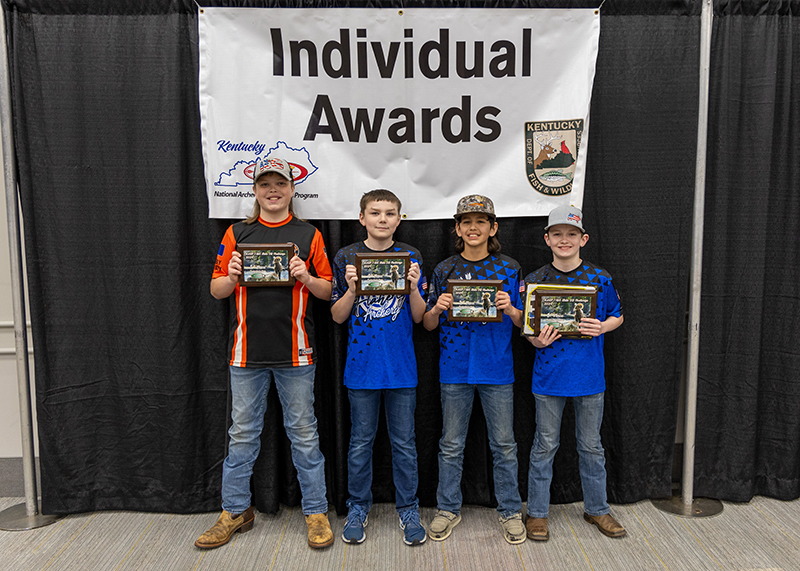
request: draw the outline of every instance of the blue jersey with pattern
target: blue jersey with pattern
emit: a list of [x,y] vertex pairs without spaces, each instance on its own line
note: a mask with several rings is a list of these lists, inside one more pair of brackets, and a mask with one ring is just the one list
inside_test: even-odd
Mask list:
[[[577,338],[562,338],[545,348],[536,350],[532,382],[532,392],[536,394],[567,397],[592,395],[605,391],[605,365],[603,353],[603,335],[589,339]],[[583,260],[578,268],[566,273],[556,269],[551,263],[526,276],[525,283],[554,283],[568,285],[591,285],[597,288],[596,318],[602,322],[610,316],[622,316],[622,309],[620,299],[612,283],[611,275],[605,270]]]
[[[358,389],[408,388],[417,386],[417,372],[412,333],[413,322],[408,295],[362,295],[356,297],[348,321],[349,332],[343,384],[349,388]],[[393,253],[410,252],[412,261],[422,266],[422,257],[418,250],[406,244],[395,242],[392,247],[380,252],[369,249],[362,241],[340,249],[334,258],[331,306],[347,292],[347,284],[345,279],[346,265],[355,265],[355,253]],[[422,275],[417,286],[423,298],[427,283]]]
[[[513,359],[511,345],[513,322],[504,313],[502,322],[471,322],[448,321],[446,311],[440,317],[440,383],[493,384],[510,384],[514,382]],[[502,289],[510,295],[512,304],[519,309],[523,308],[519,293],[520,279],[520,265],[513,258],[500,254],[491,254],[484,259],[474,262],[457,255],[448,258],[437,265],[432,276],[427,305],[428,311],[435,306],[440,295],[447,292],[447,280],[483,279],[503,281]]]

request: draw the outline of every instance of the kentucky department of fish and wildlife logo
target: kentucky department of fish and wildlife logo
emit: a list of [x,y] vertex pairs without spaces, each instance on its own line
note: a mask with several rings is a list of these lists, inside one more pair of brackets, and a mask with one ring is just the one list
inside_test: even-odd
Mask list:
[[526,172],[529,183],[537,191],[545,195],[558,196],[572,192],[572,184],[584,123],[583,119],[568,120],[533,122],[525,122]]

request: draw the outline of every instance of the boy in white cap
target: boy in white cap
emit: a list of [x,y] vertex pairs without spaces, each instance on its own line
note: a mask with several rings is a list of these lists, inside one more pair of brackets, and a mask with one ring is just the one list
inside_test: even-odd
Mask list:
[[603,348],[603,335],[619,327],[623,321],[621,304],[609,273],[580,257],[580,248],[587,243],[589,236],[584,230],[582,212],[574,206],[560,206],[550,212],[544,238],[553,253],[553,262],[526,276],[525,283],[544,283],[593,286],[597,289],[596,314],[594,318],[583,316],[579,324],[580,333],[588,338],[564,338],[550,325],[543,327],[539,335],[527,338],[536,348],[532,387],[536,403],[536,431],[530,457],[526,531],[529,539],[546,542],[549,538],[547,522],[553,459],[559,446],[561,418],[567,398],[573,398],[580,474],[583,492],[585,521],[596,526],[607,537],[621,537],[627,534],[625,530],[611,515],[606,495],[606,476],[604,450],[600,438],[605,386]]
[[[498,228],[492,200],[482,195],[469,195],[459,200],[455,216],[456,247],[458,254],[439,263],[434,270],[423,324],[429,331],[440,327],[440,382],[443,418],[443,433],[440,443],[437,500],[438,511],[429,527],[428,535],[437,542],[446,539],[461,520],[460,511],[462,502],[461,483],[465,442],[475,391],[479,394],[484,412],[493,460],[493,471],[499,518],[506,541],[513,544],[525,542],[526,535],[522,517],[518,481],[517,447],[513,431],[513,391],[514,373],[511,347],[512,329],[522,323],[521,301],[519,295],[520,267],[517,261],[500,253],[500,244],[496,236]],[[496,310],[503,313],[502,322],[454,321],[448,320],[448,313],[453,311],[453,295],[447,292],[448,280],[502,280],[502,286],[495,296]]]
[[[334,543],[328,518],[324,458],[320,450],[314,406],[315,355],[313,317],[308,309],[309,293],[322,300],[330,300],[332,273],[319,229],[293,216],[292,198],[295,188],[291,165],[283,159],[264,157],[256,161],[253,177],[256,200],[250,217],[229,227],[222,240],[211,281],[211,294],[219,300],[232,296],[228,353],[232,404],[228,454],[223,464],[222,487],[222,513],[216,523],[196,540],[195,545],[204,550],[227,544],[235,532],[246,532],[254,526],[254,512],[251,503],[250,481],[254,464],[258,456],[269,387],[274,382],[282,405],[284,424],[290,442],[302,496],[302,510],[306,520],[309,547],[322,548]],[[243,287],[238,284],[243,271],[241,254],[236,250],[237,244],[256,243],[275,244],[294,243],[296,254],[289,260],[288,271],[297,280],[293,287]]]

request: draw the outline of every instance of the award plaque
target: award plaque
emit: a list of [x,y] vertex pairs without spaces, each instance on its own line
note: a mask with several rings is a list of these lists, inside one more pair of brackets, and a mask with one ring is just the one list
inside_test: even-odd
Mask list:
[[408,279],[408,273],[411,263],[411,256],[409,252],[399,253],[355,253],[355,259],[358,278],[356,284],[356,295],[386,294],[391,295],[406,295],[410,293],[410,285]]
[[259,244],[239,243],[236,248],[242,258],[242,274],[239,278],[239,285],[248,287],[259,286],[294,286],[296,279],[289,274],[289,260],[296,255],[296,247],[294,243],[271,244]]
[[499,280],[447,280],[447,293],[451,293],[453,297],[453,306],[448,312],[448,321],[502,322],[504,313],[496,308],[496,294],[501,291],[503,282]]
[[594,318],[596,314],[596,301],[597,297],[596,288],[589,286],[568,286],[557,284],[526,284],[526,295],[522,335],[531,336],[538,336],[544,326],[550,325],[559,331],[562,337],[588,337],[580,333],[578,323],[585,317]]

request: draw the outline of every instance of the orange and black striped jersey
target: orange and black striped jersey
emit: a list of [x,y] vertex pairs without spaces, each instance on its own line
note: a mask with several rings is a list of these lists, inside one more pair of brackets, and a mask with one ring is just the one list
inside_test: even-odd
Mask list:
[[[235,287],[230,320],[229,350],[231,366],[258,368],[279,368],[314,364],[314,329],[313,318],[308,308],[309,290],[297,280],[293,287]],[[290,215],[286,220],[275,224],[260,219],[254,224],[239,222],[230,226],[224,235],[218,254],[212,278],[227,276],[231,254],[238,243],[294,243],[299,251],[298,255],[305,261],[310,273],[328,281],[332,280],[332,272],[321,234],[315,227]]]

